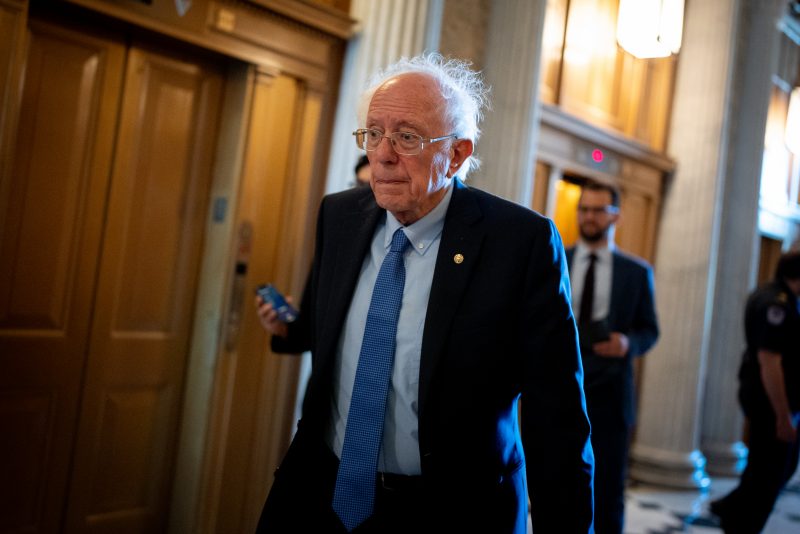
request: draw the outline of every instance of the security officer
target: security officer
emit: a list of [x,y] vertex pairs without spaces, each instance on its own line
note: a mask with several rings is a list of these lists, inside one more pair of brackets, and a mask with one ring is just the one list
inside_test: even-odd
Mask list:
[[798,423],[800,419],[800,314],[798,310],[798,297],[800,293],[800,250],[781,255],[774,280],[754,291],[747,301],[745,316],[745,330],[747,345],[739,373],[739,401],[749,422],[749,447],[748,462],[737,487],[725,497],[711,503],[710,511],[719,517],[722,529],[727,534],[757,534],[762,530],[781,491],[796,469],[800,447],[798,436]]

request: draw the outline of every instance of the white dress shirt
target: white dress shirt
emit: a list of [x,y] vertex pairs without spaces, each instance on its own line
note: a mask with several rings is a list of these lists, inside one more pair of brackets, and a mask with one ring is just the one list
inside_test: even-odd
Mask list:
[[570,280],[572,288],[572,302],[573,310],[579,310],[583,293],[585,275],[590,261],[589,257],[592,252],[598,257],[595,263],[595,291],[591,317],[593,321],[601,320],[607,317],[610,308],[613,262],[612,252],[614,248],[613,242],[603,248],[592,250],[582,241],[578,241],[575,248],[570,270]]

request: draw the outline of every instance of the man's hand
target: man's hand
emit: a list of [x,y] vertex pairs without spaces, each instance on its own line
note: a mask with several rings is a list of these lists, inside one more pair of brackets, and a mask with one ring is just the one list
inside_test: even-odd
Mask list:
[[781,354],[765,349],[758,349],[758,360],[760,368],[762,383],[769,399],[776,418],[776,438],[782,441],[792,443],[797,437],[797,433],[789,406],[785,385]]
[[[273,308],[271,304],[265,302],[260,296],[255,296],[255,303],[260,322],[262,326],[267,332],[280,337],[287,337],[288,333],[288,327],[286,323],[278,319],[278,314]],[[292,304],[292,298],[287,295],[286,299],[288,303]]]
[[613,358],[624,358],[628,351],[629,345],[629,341],[627,336],[619,332],[611,332],[608,340],[592,344],[592,349],[598,356]]

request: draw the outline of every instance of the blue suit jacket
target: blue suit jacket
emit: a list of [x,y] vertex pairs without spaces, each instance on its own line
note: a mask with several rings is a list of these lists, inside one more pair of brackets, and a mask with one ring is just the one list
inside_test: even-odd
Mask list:
[[[456,182],[446,216],[435,268],[422,340],[419,394],[419,450],[426,497],[431,509],[431,531],[484,531],[496,533],[525,534],[529,495],[535,533],[588,533],[592,520],[592,480],[593,466],[576,329],[571,310],[568,274],[561,239],[551,221],[525,208]],[[303,471],[303,453],[324,438],[332,405],[333,371],[337,345],[350,302],[377,223],[385,216],[369,188],[358,188],[325,197],[320,208],[314,260],[297,321],[291,324],[288,339],[272,338],[275,352],[312,351],[312,369],[298,430],[271,491],[280,492],[281,479]],[[461,254],[464,262],[455,263],[454,255]],[[521,418],[516,406],[522,396]]]
[[[629,340],[629,351],[623,359],[601,357],[593,353],[590,347],[581,347],[585,376],[585,388],[591,411],[610,417],[623,418],[626,424],[633,424],[635,417],[632,359],[647,352],[658,340],[659,330],[655,307],[655,294],[652,268],[641,259],[616,250],[612,254],[612,285],[608,319],[609,331],[625,333]],[[571,268],[574,253],[574,247],[566,250],[567,261]]]

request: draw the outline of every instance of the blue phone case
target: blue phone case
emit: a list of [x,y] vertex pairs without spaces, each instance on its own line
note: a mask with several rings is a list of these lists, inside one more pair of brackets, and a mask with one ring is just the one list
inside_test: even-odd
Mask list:
[[282,321],[288,323],[292,322],[297,319],[298,311],[287,302],[281,293],[270,284],[264,284],[257,287],[256,292],[266,303],[270,303],[275,311],[278,313],[278,318]]

